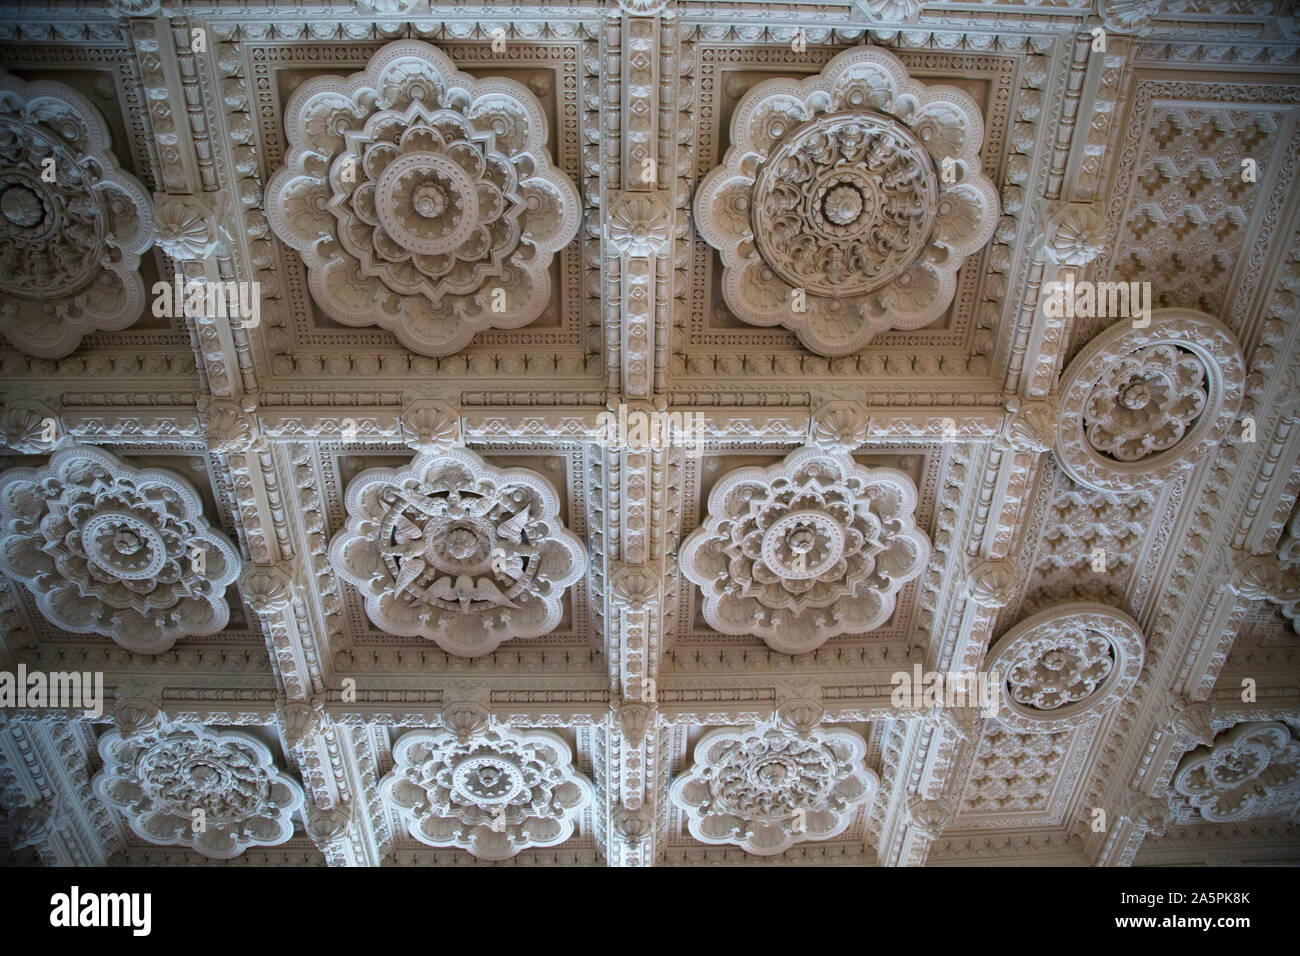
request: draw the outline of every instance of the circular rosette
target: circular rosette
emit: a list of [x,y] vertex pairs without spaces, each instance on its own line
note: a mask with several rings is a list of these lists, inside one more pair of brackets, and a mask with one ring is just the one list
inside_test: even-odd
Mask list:
[[860,736],[849,731],[815,730],[805,737],[772,724],[745,731],[719,730],[708,733],[696,744],[694,766],[672,783],[669,799],[683,812],[690,833],[700,841],[713,844],[735,844],[756,855],[775,855],[800,842],[830,839],[847,829],[855,812],[874,795],[879,780],[862,763],[867,747]]
[[914,525],[915,490],[907,476],[891,469],[865,469],[846,456],[805,448],[771,469],[745,468],[726,475],[710,493],[708,519],[684,542],[679,563],[685,576],[703,589],[705,620],[718,631],[729,634],[757,634],[776,650],[793,654],[812,650],[839,633],[864,633],[884,623],[892,612],[896,591],[922,571],[929,557],[929,542]]
[[1145,644],[1136,623],[1123,612],[1099,603],[1065,604],[1037,613],[1011,628],[990,650],[983,670],[1000,681],[1002,700],[997,703],[996,719],[1009,729],[1030,733],[1051,733],[1076,727],[1092,716],[1105,710],[1129,693],[1142,670]]
[[1252,722],[1240,724],[1217,738],[1210,747],[1201,747],[1185,756],[1174,777],[1173,788],[1187,798],[1207,821],[1218,823],[1244,820],[1256,812],[1274,795],[1282,795],[1300,776],[1300,743],[1292,740],[1290,729],[1282,722]]
[[240,558],[230,542],[207,525],[198,493],[179,476],[157,469],[136,470],[100,449],[73,447],[56,452],[44,469],[15,469],[0,476],[0,512],[8,532],[0,536],[0,568],[32,586],[41,612],[56,626],[72,633],[103,633],[134,652],[152,654],[169,649],[179,637],[209,635],[223,630],[230,616],[224,593],[240,572]]
[[139,256],[153,241],[152,215],[148,194],[136,179],[120,170],[112,153],[107,123],[82,95],[58,82],[27,83],[13,76],[0,78],[0,295],[0,333],[24,352],[42,358],[61,358],[74,350],[86,334],[124,329],[139,318],[145,303],[144,282],[138,272]]
[[1148,325],[1137,327],[1130,321],[1120,321],[1093,339],[1068,366],[1061,385],[1061,417],[1057,426],[1056,453],[1061,466],[1074,480],[1098,490],[1120,492],[1157,487],[1209,455],[1230,428],[1241,405],[1245,375],[1244,362],[1233,334],[1217,320],[1193,310],[1165,309],[1153,311]]
[[558,735],[543,731],[523,733],[497,728],[463,741],[446,732],[417,731],[404,735],[393,750],[394,770],[380,782],[380,798],[400,815],[412,836],[430,846],[460,846],[482,859],[506,860],[527,848],[559,845],[571,836],[580,813],[594,798],[591,782],[573,769],[571,749]]
[[561,621],[563,592],[585,571],[585,556],[579,540],[562,526],[557,492],[543,477],[522,469],[497,470],[466,450],[418,456],[406,470],[373,469],[356,476],[345,495],[349,524],[331,543],[330,560],[341,576],[361,589],[371,621],[389,633],[432,639],[450,653],[468,657],[489,652],[507,638],[529,639],[549,633]]
[[97,796],[122,812],[136,835],[153,844],[187,846],[212,859],[232,859],[251,846],[273,846],[286,842],[294,833],[294,815],[305,805],[301,785],[278,770],[269,749],[254,737],[235,731],[212,731],[202,727],[177,726],[154,734],[125,738],[113,729],[100,738],[99,751],[105,765],[92,782]]
[[756,85],[741,101],[732,120],[732,144],[720,165],[702,180],[695,202],[696,222],[704,238],[719,251],[723,265],[722,289],[729,308],[740,320],[759,326],[782,325],[818,354],[841,355],[858,350],[880,331],[921,328],[941,316],[952,300],[958,267],[990,239],[997,220],[997,193],[981,172],[979,151],[984,129],[977,106],[959,89],[924,86],[909,80],[899,60],[879,50],[862,49],[839,54],[820,75],[800,83],[776,79]]
[[378,324],[393,331],[405,345],[424,354],[445,355],[463,348],[477,332],[487,328],[518,328],[536,319],[550,299],[549,262],[577,234],[577,194],[570,180],[549,165],[546,120],[537,101],[522,85],[507,79],[478,80],[459,72],[441,52],[420,41],[397,41],[378,52],[367,70],[342,83],[328,76],[310,80],[293,93],[285,113],[291,151],[267,187],[267,212],[273,231],[305,257],[312,295],[328,315],[352,327]]

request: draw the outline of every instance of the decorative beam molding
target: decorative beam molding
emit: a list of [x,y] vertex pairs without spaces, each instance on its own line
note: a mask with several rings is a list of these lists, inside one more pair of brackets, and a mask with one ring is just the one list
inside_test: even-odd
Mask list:
[[1167,801],[1132,789],[1123,790],[1115,805],[1109,808],[1109,825],[1105,833],[1105,838],[1092,861],[1095,866],[1131,866],[1144,838],[1149,834],[1160,836],[1164,834],[1171,815]]

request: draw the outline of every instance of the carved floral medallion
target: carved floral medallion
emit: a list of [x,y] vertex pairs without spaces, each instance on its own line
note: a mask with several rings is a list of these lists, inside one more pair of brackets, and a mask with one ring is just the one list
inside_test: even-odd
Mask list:
[[673,782],[669,797],[685,816],[690,833],[698,840],[712,844],[734,844],[756,855],[770,855],[782,852],[797,843],[829,839],[846,830],[857,808],[874,796],[879,778],[863,764],[867,744],[857,733],[816,728],[801,734],[773,723],[745,730],[718,729],[705,735],[696,746],[694,766]]
[[1064,604],[1035,614],[1009,629],[988,653],[983,669],[988,674],[997,674],[1003,683],[1002,705],[995,719],[1010,729],[1033,733],[1049,733],[1071,728],[1126,696],[1140,675],[1144,659],[1144,640],[1135,622],[1121,611],[1100,603]]
[[200,726],[178,725],[143,735],[123,737],[117,729],[106,732],[97,745],[105,767],[94,777],[93,788],[100,799],[119,809],[136,835],[152,844],[187,846],[209,858],[229,860],[252,846],[275,846],[293,836],[295,815],[305,806],[302,785],[278,769],[271,751],[256,738],[238,731],[211,730]]
[[458,71],[447,56],[425,42],[406,40],[391,43],[375,54],[366,70],[345,80],[319,76],[294,92],[286,109],[286,132],[292,148],[267,187],[267,216],[277,236],[304,255],[313,297],[327,314],[346,325],[389,328],[408,347],[423,354],[446,355],[462,349],[477,332],[490,328],[518,328],[538,318],[551,296],[550,259],[577,234],[578,200],[575,186],[549,161],[546,120],[536,99],[524,86],[504,78],[476,79]]
[[505,860],[530,847],[550,847],[570,839],[579,816],[595,797],[591,782],[572,767],[572,751],[558,735],[543,731],[524,733],[501,728],[489,730],[463,740],[449,732],[417,731],[404,735],[393,749],[394,770],[380,782],[380,793],[386,805],[397,812],[413,837],[432,847],[460,847],[483,859]]
[[1269,800],[1291,787],[1300,776],[1300,742],[1293,739],[1289,728],[1281,722],[1254,722],[1240,724],[1216,738],[1211,746],[1198,748],[1184,757],[1174,777],[1173,788],[1185,796],[1207,821],[1218,823],[1244,820],[1263,808]]
[[950,87],[926,87],[910,79],[900,61],[882,50],[862,48],[839,54],[816,76],[801,83],[777,78],[760,84],[744,96],[732,120],[732,143],[721,164],[702,181],[694,205],[701,235],[721,253],[724,267],[722,284],[728,308],[743,321],[760,326],[781,325],[795,332],[805,346],[822,355],[855,352],[881,331],[924,327],[940,316],[951,302],[958,268],[991,237],[999,210],[994,186],[980,173],[979,151],[984,129],[978,109],[965,93]]
[[19,349],[39,358],[60,358],[74,351],[87,334],[125,329],[139,318],[145,306],[145,286],[138,270],[140,255],[152,242],[151,204],[142,184],[120,169],[112,153],[107,123],[91,103],[73,89],[51,80],[28,83],[9,75],[0,75],[0,333]]
[[431,639],[449,653],[468,657],[492,652],[503,640],[536,638],[551,631],[562,617],[561,600],[565,589],[579,579],[587,566],[582,543],[560,522],[558,494],[544,477],[523,469],[496,469],[465,449],[420,455],[405,470],[371,469],[354,478],[344,498],[349,523],[331,542],[330,559],[338,574],[361,589],[371,621],[389,633]]
[[1092,340],[1071,362],[1061,381],[1061,410],[1056,439],[1057,460],[1073,479],[1099,490],[1120,492],[1158,486],[1210,454],[1230,428],[1242,401],[1245,364],[1232,332],[1212,317],[1189,309],[1153,310],[1148,327],[1135,328],[1132,321],[1122,319]]
[[916,488],[905,474],[892,469],[867,469],[845,455],[805,447],[772,468],[743,467],[725,476],[710,492],[706,521],[683,543],[679,562],[683,575],[703,589],[703,614],[709,625],[723,634],[755,634],[775,650],[792,654],[811,651],[838,634],[867,632],[883,624],[893,611],[896,593],[925,568],[931,548],[925,533],[915,527]]
[[72,447],[56,452],[44,469],[12,469],[0,477],[0,568],[29,585],[40,611],[57,627],[77,634],[101,633],[136,653],[156,654],[169,649],[179,637],[216,634],[230,619],[225,589],[239,574],[241,557],[231,543],[207,524],[198,492],[180,476],[160,469],[135,469],[100,448]]

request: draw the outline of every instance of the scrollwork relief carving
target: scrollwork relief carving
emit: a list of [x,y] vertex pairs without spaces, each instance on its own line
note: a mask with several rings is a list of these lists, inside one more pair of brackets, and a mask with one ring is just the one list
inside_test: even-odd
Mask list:
[[726,475],[710,492],[707,520],[683,543],[679,562],[683,575],[703,589],[703,613],[710,626],[725,634],[756,634],[775,650],[792,654],[812,651],[837,634],[866,632],[882,624],[893,610],[896,592],[925,569],[931,549],[925,533],[915,527],[916,490],[907,476],[893,469],[865,469],[846,456],[808,448],[789,454],[783,463],[767,469],[743,468]]
[[863,765],[866,743],[855,732],[814,729],[803,735],[769,724],[747,730],[715,730],[705,735],[695,747],[695,764],[672,784],[670,798],[685,814],[691,835],[705,844],[734,844],[756,855],[775,855],[798,843],[828,839],[846,830],[857,808],[874,797],[879,782],[875,773]]

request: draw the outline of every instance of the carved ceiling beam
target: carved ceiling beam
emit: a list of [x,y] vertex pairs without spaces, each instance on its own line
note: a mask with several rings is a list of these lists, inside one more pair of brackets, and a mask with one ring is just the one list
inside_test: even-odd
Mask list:
[[367,809],[374,798],[372,778],[368,787],[360,770],[356,730],[329,721],[321,697],[314,697],[308,701],[279,701],[277,705],[278,726],[285,751],[298,765],[308,795],[304,812],[308,833],[331,866],[378,866],[382,859],[378,837],[370,824],[371,816]]
[[88,771],[95,738],[87,725],[71,721],[53,720],[40,723],[8,722],[0,713],[0,794],[7,812],[0,816],[0,829],[12,852],[32,848],[44,866],[103,866],[122,845],[122,833],[119,824],[92,792]]
[[[1272,555],[1251,555],[1249,549],[1262,546],[1265,534],[1276,534],[1294,505],[1298,480],[1293,463],[1300,459],[1300,432],[1295,415],[1300,399],[1300,331],[1286,286],[1278,286],[1266,304],[1264,335],[1253,351],[1240,412],[1255,422],[1258,441],[1245,441],[1238,421],[1211,456],[1191,471],[1185,501],[1190,502],[1169,537],[1166,559],[1180,566],[1162,589],[1153,589],[1141,611],[1148,642],[1162,649],[1146,679],[1149,687],[1171,688],[1176,698],[1150,692],[1122,703],[1117,713],[1130,729],[1115,752],[1091,765],[1092,780],[1084,782],[1084,805],[1109,810],[1113,824],[1104,834],[1088,833],[1086,817],[1075,818],[1075,831],[1084,837],[1087,855],[1100,865],[1127,865],[1135,857],[1145,834],[1159,829],[1154,810],[1135,823],[1113,813],[1131,803],[1129,783],[1167,808],[1167,790],[1179,756],[1191,745],[1194,715],[1178,716],[1182,703],[1201,710],[1212,697],[1215,721],[1257,720],[1294,711],[1294,694],[1276,692],[1252,705],[1243,703],[1241,685],[1220,687],[1223,668],[1252,606],[1269,595],[1280,577]],[[1258,520],[1259,510],[1268,502],[1278,516],[1273,522]]]
[[[619,182],[606,181],[602,205],[607,269],[619,289],[618,390],[623,402],[646,401],[663,389],[672,304],[674,211],[677,176],[675,125],[675,27],[663,13],[667,3],[623,0],[617,26],[606,29],[606,42],[619,48]],[[675,449],[630,446],[620,424],[618,443],[608,450],[608,513],[613,520],[605,557],[609,584],[607,642],[618,642],[608,656],[618,694],[605,732],[604,843],[610,865],[651,865],[655,860],[659,761],[656,681],[662,644],[663,600],[660,591],[665,569],[666,483]]]

